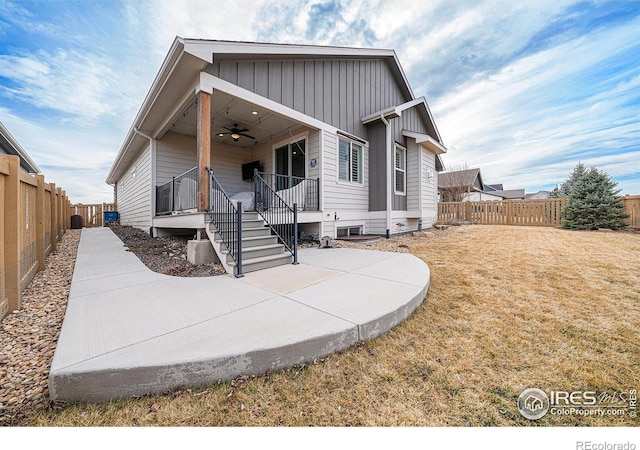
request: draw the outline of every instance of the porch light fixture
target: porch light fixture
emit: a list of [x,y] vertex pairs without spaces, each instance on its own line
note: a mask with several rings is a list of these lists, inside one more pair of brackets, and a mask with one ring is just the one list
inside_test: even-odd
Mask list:
[[256,115],[258,114],[258,111],[253,110],[252,112],[251,110],[251,114]]

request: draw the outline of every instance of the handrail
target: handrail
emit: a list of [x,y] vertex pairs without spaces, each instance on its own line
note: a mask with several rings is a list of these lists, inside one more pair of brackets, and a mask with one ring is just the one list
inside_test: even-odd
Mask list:
[[242,203],[238,201],[236,207],[214,175],[213,170],[207,169],[209,173],[209,208],[207,212],[219,235],[236,265],[235,276],[239,278],[243,276],[242,269]]
[[290,206],[285,201],[264,179],[260,172],[254,170],[254,207],[278,239],[292,255],[294,260],[292,264],[298,264],[297,250],[298,240],[297,203]]
[[267,185],[268,185],[291,207],[295,201],[299,211],[320,211],[319,192],[319,178],[309,178],[269,173],[259,172],[260,175]]
[[170,214],[175,211],[182,211],[197,208],[197,166],[183,173],[172,178],[172,180],[156,187],[156,215],[161,215]]

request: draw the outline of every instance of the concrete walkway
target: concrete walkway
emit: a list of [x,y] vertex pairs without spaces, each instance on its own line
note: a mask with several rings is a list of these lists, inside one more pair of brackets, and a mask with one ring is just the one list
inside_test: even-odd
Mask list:
[[423,300],[428,289],[430,274],[426,264],[413,255],[348,249],[306,249],[299,252],[300,265],[288,265],[251,273],[240,279],[229,276],[186,278],[166,276],[151,271],[132,253],[127,251],[123,244],[109,228],[90,228],[82,231],[66,314],[49,375],[50,396],[55,400],[98,402],[111,399],[161,392],[187,386],[198,386],[284,368],[311,361],[384,333],[408,317]]

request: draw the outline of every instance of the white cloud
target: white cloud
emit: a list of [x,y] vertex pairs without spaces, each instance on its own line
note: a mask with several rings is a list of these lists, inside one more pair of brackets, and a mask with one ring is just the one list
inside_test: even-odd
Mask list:
[[562,181],[578,160],[605,170],[614,177],[638,173],[638,164],[628,165],[636,154],[627,151],[621,155],[621,141],[637,142],[640,129],[633,107],[624,103],[634,96],[640,82],[640,69],[632,69],[624,73],[598,74],[602,78],[590,79],[610,58],[620,58],[636,44],[633,31],[640,26],[638,21],[623,26],[593,33],[519,60],[502,69],[499,73],[471,82],[432,103],[439,128],[450,148],[446,161],[453,164],[465,162],[482,168],[485,179],[489,182],[509,181],[510,187],[540,186]]
[[39,108],[46,108],[70,115],[72,120],[79,121],[91,120],[106,116],[121,117],[123,110],[128,112],[134,107],[129,100],[129,94],[124,88],[130,83],[127,74],[113,69],[116,63],[108,57],[73,50],[69,51],[60,49],[53,53],[38,51],[34,53],[18,55],[0,55],[0,76],[10,79],[15,85],[3,88],[5,93],[22,101],[26,101]]

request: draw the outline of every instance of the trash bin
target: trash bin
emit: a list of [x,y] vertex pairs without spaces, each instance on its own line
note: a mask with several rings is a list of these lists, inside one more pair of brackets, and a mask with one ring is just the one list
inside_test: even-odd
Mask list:
[[71,229],[82,229],[83,227],[83,219],[81,215],[73,215],[70,217],[71,223]]
[[102,214],[104,215],[103,220],[103,222],[104,226],[108,226],[117,224],[119,219],[119,215],[117,211],[106,211]]

